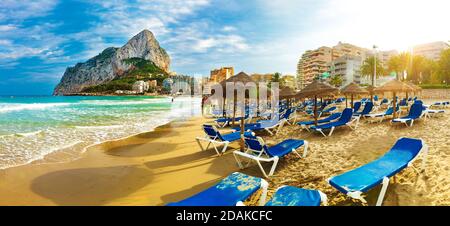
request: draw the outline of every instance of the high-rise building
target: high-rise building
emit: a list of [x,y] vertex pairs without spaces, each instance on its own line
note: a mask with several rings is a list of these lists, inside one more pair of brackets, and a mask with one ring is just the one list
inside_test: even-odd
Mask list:
[[309,50],[304,53],[301,58],[297,66],[297,81],[299,82],[298,87],[303,89],[307,85],[311,83],[315,78],[321,75],[329,70],[329,63],[332,59],[332,48],[323,46],[315,50]]
[[332,60],[339,58],[346,55],[354,56],[358,56],[363,58],[364,60],[367,56],[367,54],[371,51],[368,49],[360,47],[347,43],[339,42],[336,46],[332,47]]
[[232,67],[223,67],[219,69],[215,69],[210,72],[210,81],[219,83],[227,79],[233,75],[234,75],[234,68]]
[[446,42],[441,41],[439,42],[435,42],[424,44],[414,46],[412,49],[414,55],[420,55],[433,60],[438,60],[440,57],[442,51],[450,48],[450,44]]
[[342,78],[342,82],[341,86],[345,86],[352,82],[359,84],[361,79],[361,70],[360,70],[362,63],[362,57],[360,56],[349,55],[345,55],[333,60],[330,64],[330,72],[331,76],[339,76]]
[[[348,67],[343,64],[343,61],[348,61],[352,68],[358,64],[361,65],[366,58],[373,55],[373,50],[356,46],[348,43],[339,42],[339,43],[331,48],[325,46],[315,50],[307,50],[302,56],[297,65],[297,77],[298,87],[302,88],[311,83],[315,77],[322,75],[325,72],[341,73],[333,70],[329,67],[334,66],[334,61],[338,62],[343,66]],[[397,54],[397,52],[393,50],[391,51],[383,51],[377,52],[377,60],[380,60],[381,64],[386,68],[388,60],[393,56]],[[348,81],[353,80],[348,77]],[[340,70],[344,70],[342,67]],[[350,57],[351,59],[346,59]]]

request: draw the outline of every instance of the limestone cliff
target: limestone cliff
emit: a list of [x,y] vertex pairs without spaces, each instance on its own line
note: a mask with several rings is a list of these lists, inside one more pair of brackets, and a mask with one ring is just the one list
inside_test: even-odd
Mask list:
[[127,59],[136,58],[141,58],[152,62],[158,67],[166,72],[169,72],[170,62],[170,58],[164,49],[160,47],[158,42],[151,32],[147,30],[143,30],[127,42],[123,47],[119,48],[111,47],[104,50],[103,52],[83,63],[79,63],[72,67],[67,68],[60,82],[56,87],[54,91],[54,95],[66,95],[81,92],[84,88],[102,84],[112,80],[123,75],[133,67],[133,65],[125,62]]

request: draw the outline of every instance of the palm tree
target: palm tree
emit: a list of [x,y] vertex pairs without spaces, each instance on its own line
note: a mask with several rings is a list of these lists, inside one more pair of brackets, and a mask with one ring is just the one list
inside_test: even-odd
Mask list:
[[388,62],[388,70],[391,72],[396,72],[397,76],[397,79],[401,78],[398,76],[403,73],[403,71],[407,70],[410,63],[411,57],[410,53],[404,52],[400,54],[392,57],[390,59]]
[[375,71],[374,73],[375,64],[375,60],[376,62],[376,77],[378,78],[384,74],[384,69],[380,63],[380,61],[378,61],[377,62],[374,57],[368,57],[363,63],[360,70],[361,70],[361,75],[363,76],[370,77],[370,78],[372,82],[372,86],[374,86],[374,77]]
[[339,87],[341,86],[343,81],[341,76],[337,75],[333,76],[332,76],[330,80],[330,84],[336,86],[334,87]]

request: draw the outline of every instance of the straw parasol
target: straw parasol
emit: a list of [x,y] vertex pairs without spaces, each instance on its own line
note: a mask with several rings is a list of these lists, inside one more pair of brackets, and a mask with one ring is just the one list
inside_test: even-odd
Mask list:
[[[240,83],[244,84],[244,86],[248,83],[254,83],[254,82],[249,75],[244,72],[239,72],[239,73],[221,82],[220,83],[224,91],[223,94],[224,98],[226,95],[226,89],[227,83]],[[237,97],[235,93],[233,96],[234,97],[233,108],[233,115],[232,124],[234,125],[235,123],[237,103]],[[245,118],[245,112],[240,122],[241,132],[242,135],[244,131],[244,122],[243,118]],[[242,140],[241,142],[241,150],[245,149],[244,148],[244,144]],[[225,101],[223,103],[225,106]]]
[[[402,82],[395,79],[396,80],[392,80],[379,87],[374,89],[374,91],[379,92],[393,92],[393,107],[395,110],[396,106],[396,93],[403,92],[410,92],[414,90],[413,88],[406,84]],[[395,119],[396,117],[396,111],[394,111],[393,116]]]
[[298,97],[314,97],[314,113],[315,125],[317,125],[317,97],[325,96],[330,94],[331,93],[338,91],[338,89],[331,86],[325,83],[323,83],[317,80],[316,80],[307,86],[295,95]]
[[377,88],[371,85],[369,85],[366,89],[369,93],[371,97],[371,101],[373,102],[373,98],[374,94],[379,93],[379,91],[374,90]]
[[[346,86],[345,87],[341,89],[341,93],[345,95],[351,95],[351,106],[353,109],[353,96],[355,95],[366,94],[370,93],[367,90],[361,87],[355,83],[353,82],[352,82]],[[347,103],[347,97],[346,100],[346,108],[348,104]]]
[[414,89],[413,93],[416,94],[414,93],[419,92],[423,89],[422,88],[409,81],[405,81],[405,83]]
[[290,102],[289,100],[294,97],[296,93],[292,88],[288,87],[286,87],[282,88],[279,92],[279,98],[282,99],[287,99],[288,103],[287,103],[289,106]]

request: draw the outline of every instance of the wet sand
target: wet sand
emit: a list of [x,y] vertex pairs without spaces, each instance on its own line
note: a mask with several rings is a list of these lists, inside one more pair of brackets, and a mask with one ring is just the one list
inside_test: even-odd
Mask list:
[[[217,157],[213,150],[201,151],[196,142],[194,137],[204,134],[199,125],[212,120],[198,117],[185,121],[175,122],[158,128],[153,132],[142,134],[122,140],[109,142],[93,147],[76,160],[65,163],[36,163],[4,170],[0,170],[0,205],[162,205],[188,197],[212,185],[222,178],[235,171],[239,171],[255,176],[262,176],[257,167],[253,166],[244,170],[239,170],[232,155],[232,149],[239,147],[235,142],[224,156]],[[274,136],[262,135],[268,143],[276,143],[288,138],[308,139],[310,145],[308,156],[304,159],[291,155],[281,161],[273,177],[267,179],[270,184],[269,197],[275,189],[283,184],[312,189],[319,189],[328,195],[330,205],[363,205],[359,202],[345,197],[326,182],[327,178],[344,172],[369,162],[384,154],[401,137],[410,137],[421,138],[430,146],[425,171],[418,173],[410,167],[392,178],[383,205],[450,205],[450,142],[449,138],[450,122],[450,109],[446,109],[446,114],[440,117],[416,121],[413,127],[392,126],[387,122],[371,124],[362,119],[356,132],[346,128],[336,130],[332,137],[323,138],[320,134],[303,131],[295,125],[285,126],[281,132]],[[380,188],[378,186],[367,194],[368,205],[374,205]],[[413,165],[420,169],[421,159]],[[258,199],[254,198],[247,204],[255,204]]]

